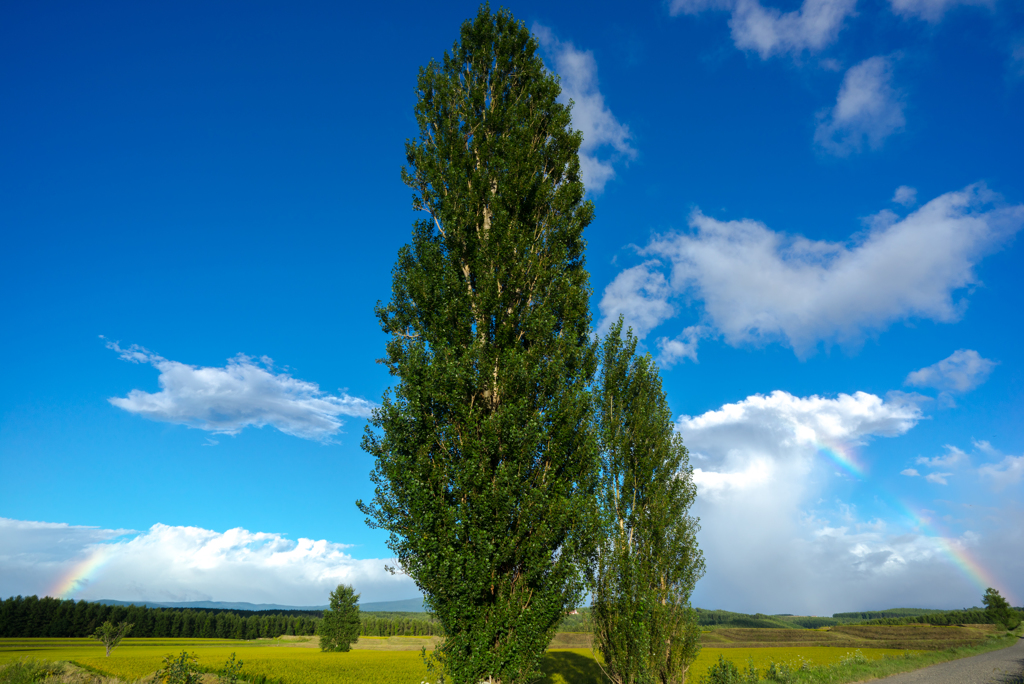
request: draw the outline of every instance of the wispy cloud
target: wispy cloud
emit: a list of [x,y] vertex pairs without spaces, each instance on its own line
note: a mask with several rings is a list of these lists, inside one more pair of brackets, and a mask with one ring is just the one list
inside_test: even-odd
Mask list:
[[952,445],[945,445],[946,453],[943,455],[930,458],[926,457],[918,457],[915,462],[919,465],[923,465],[932,468],[950,468],[962,464],[969,463],[969,457],[966,452]]
[[958,6],[977,6],[993,8],[996,0],[890,0],[891,8],[894,13],[903,17],[920,19],[933,24],[940,22],[948,11]]
[[835,42],[846,18],[855,12],[856,0],[804,0],[799,10],[784,12],[778,9],[764,6],[757,0],[671,0],[670,15],[695,14],[708,10],[724,10],[730,13],[730,26],[734,43],[738,49],[756,52],[763,59],[784,54],[798,55],[805,51],[817,52]]
[[214,433],[234,435],[247,427],[272,426],[284,433],[306,439],[326,441],[339,432],[343,424],[339,416],[369,417],[375,404],[343,393],[337,396],[322,392],[316,383],[297,379],[284,372],[275,372],[272,361],[265,356],[258,360],[241,354],[228,361],[225,367],[200,367],[166,359],[135,344],[123,350],[116,342],[107,341],[107,347],[119,353],[122,360],[151,365],[160,372],[158,379],[161,391],[152,394],[135,388],[127,396],[108,399],[114,406],[152,420],[185,425]]
[[998,362],[983,358],[977,351],[968,349],[959,349],[948,357],[934,364],[909,373],[905,381],[905,385],[933,388],[942,392],[961,393],[969,392],[985,382]]
[[876,55],[849,69],[844,76],[834,107],[829,111],[821,113],[814,137],[815,144],[823,150],[838,157],[862,151],[866,145],[872,149],[878,149],[886,138],[902,130],[905,124],[901,95],[892,85],[892,59]]
[[908,207],[914,205],[917,200],[917,189],[908,186],[902,185],[897,188],[892,199],[892,202]]
[[412,581],[406,576],[389,574],[384,568],[387,559],[355,559],[348,552],[349,546],[325,540],[300,539],[294,541],[279,533],[253,532],[240,528],[219,532],[198,527],[153,525],[149,530],[125,536],[125,531],[46,523],[36,523],[0,518],[0,595],[45,595],[58,589],[75,598],[162,601],[216,600],[295,605],[325,605],[330,591],[343,582],[353,585],[363,601],[407,598],[418,593]]
[[558,100],[563,103],[573,102],[572,118],[574,127],[583,132],[583,142],[580,149],[581,175],[587,190],[596,194],[601,193],[608,182],[616,176],[615,165],[619,160],[635,158],[637,153],[630,141],[632,137],[628,126],[619,122],[607,105],[598,87],[597,64],[592,51],[580,51],[571,42],[559,40],[548,27],[535,23],[531,29],[546,56],[561,80],[562,92]]
[[937,197],[902,219],[892,213],[846,243],[819,241],[777,232],[754,220],[719,221],[696,210],[690,215],[690,232],[655,236],[639,253],[650,259],[640,266],[624,270],[609,284],[601,301],[602,326],[622,313],[642,337],[692,304],[703,304],[699,322],[707,335],[720,335],[732,346],[783,341],[803,357],[811,353],[819,342],[855,345],[874,332],[883,330],[894,322],[914,317],[943,322],[958,321],[967,303],[965,298],[954,298],[956,291],[978,282],[973,268],[983,257],[999,249],[1024,223],[1024,205],[1007,206],[981,183]]
[[1024,456],[1005,456],[1001,462],[982,465],[979,469],[979,474],[983,477],[990,478],[995,485],[999,488],[1019,483],[1024,479]]

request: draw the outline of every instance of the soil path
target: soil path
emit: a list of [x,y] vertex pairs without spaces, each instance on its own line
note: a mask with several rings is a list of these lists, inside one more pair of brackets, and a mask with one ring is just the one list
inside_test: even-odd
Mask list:
[[1024,684],[1024,639],[1019,639],[1016,644],[1009,647],[975,656],[939,664],[911,672],[895,675],[874,681],[894,684]]

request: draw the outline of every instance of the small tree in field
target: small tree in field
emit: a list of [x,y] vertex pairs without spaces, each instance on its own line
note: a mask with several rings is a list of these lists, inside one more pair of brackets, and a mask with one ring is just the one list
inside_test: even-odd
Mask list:
[[704,561],[695,538],[699,521],[688,513],[696,494],[686,448],[674,428],[657,367],[650,355],[636,356],[637,339],[630,330],[623,340],[621,316],[604,342],[600,381],[599,436],[604,465],[600,501],[606,526],[604,541],[599,547],[594,596],[594,640],[603,657],[605,672],[615,684],[673,684],[685,681],[687,669],[700,650],[697,617],[689,602],[693,588],[704,572]]
[[102,641],[106,649],[106,655],[108,658],[111,652],[132,629],[133,624],[123,621],[116,626],[110,621],[106,621],[97,628],[91,638]]
[[1008,630],[1012,630],[1016,628],[1020,622],[1020,619],[1016,612],[1011,607],[1006,599],[1002,597],[999,591],[993,588],[988,588],[983,598],[983,603],[986,608],[986,615],[993,623],[1004,626]]
[[165,655],[163,663],[164,667],[155,673],[155,680],[161,684],[200,684],[202,680],[202,674],[198,668],[198,657],[196,653],[189,653],[184,650],[177,656],[171,654]]
[[561,619],[582,599],[597,533],[594,497],[598,471],[590,389],[597,363],[590,325],[589,276],[585,268],[583,231],[594,215],[580,179],[580,134],[572,130],[569,108],[559,103],[560,85],[544,66],[529,30],[504,10],[493,14],[484,5],[474,20],[465,22],[450,54],[420,70],[416,114],[420,136],[408,142],[404,180],[413,190],[413,208],[427,215],[415,224],[411,244],[401,249],[394,269],[391,302],[376,309],[383,329],[390,337],[384,362],[398,381],[374,414],[362,445],[375,457],[373,505],[358,504],[372,527],[385,529],[401,569],[415,581],[446,634],[435,655],[454,684],[531,682],[543,676],[538,667]]
[[318,631],[321,650],[327,652],[348,652],[352,644],[356,642],[360,634],[360,610],[358,604],[359,594],[355,594],[353,587],[340,583],[330,596],[330,608],[324,611],[323,617],[319,624]]

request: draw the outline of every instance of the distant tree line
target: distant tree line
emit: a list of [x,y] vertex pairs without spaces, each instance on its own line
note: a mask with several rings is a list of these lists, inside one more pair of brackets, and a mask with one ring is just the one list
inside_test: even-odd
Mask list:
[[888,618],[896,618],[913,617],[931,614],[946,614],[949,610],[935,609],[896,608],[878,611],[850,612],[837,613],[833,614],[833,618],[864,620],[874,620]]
[[385,637],[398,636],[443,636],[443,629],[440,622],[425,613],[421,613],[389,615],[386,613],[378,615],[363,613],[360,615],[361,621],[361,636]]
[[43,637],[60,638],[87,637],[106,621],[117,623],[124,621],[134,624],[131,637],[249,639],[278,637],[284,635],[314,635],[320,610],[297,615],[266,611],[239,613],[218,609],[185,609],[106,605],[84,601],[18,596],[0,602],[0,637],[10,638]]
[[[933,613],[921,615],[898,617],[887,617],[865,621],[858,624],[875,625],[898,625],[919,624],[944,625],[973,624],[993,624],[995,621],[985,609],[979,608]],[[1017,616],[1018,621],[1024,620],[1024,611],[1020,608],[1011,609]]]
[[[81,601],[19,596],[0,601],[0,638],[26,638],[30,637],[75,638],[88,637],[105,622],[119,623],[123,621],[134,624],[131,637],[253,639],[279,637],[283,635],[309,636],[317,633],[323,611],[236,611],[221,609],[189,609],[110,605]],[[361,613],[361,635],[382,637],[397,636],[439,636],[443,634],[440,623],[427,613]]]

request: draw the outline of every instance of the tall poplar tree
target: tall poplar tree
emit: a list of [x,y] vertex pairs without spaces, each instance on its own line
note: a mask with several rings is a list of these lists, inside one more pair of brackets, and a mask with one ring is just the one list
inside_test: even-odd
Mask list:
[[606,527],[598,553],[593,612],[595,644],[603,656],[605,672],[615,684],[677,684],[685,681],[687,670],[699,651],[699,631],[697,617],[689,602],[693,588],[704,572],[704,561],[696,540],[699,521],[688,513],[696,495],[687,451],[674,427],[656,363],[649,355],[636,355],[637,339],[630,330],[623,338],[621,316],[604,340],[598,415],[603,477],[599,499]]
[[589,389],[596,369],[596,348],[591,336],[589,276],[585,268],[583,231],[593,218],[592,204],[585,201],[578,154],[582,136],[571,129],[570,108],[558,103],[559,83],[544,67],[531,33],[506,10],[492,14],[485,4],[474,20],[466,21],[451,52],[420,70],[415,111],[420,136],[407,142],[403,179],[413,190],[413,208],[427,215],[415,224],[411,243],[400,250],[394,270],[391,302],[376,308],[380,323],[390,338],[383,362],[398,380],[370,421],[362,446],[376,458],[373,503],[357,502],[371,526],[385,529],[401,569],[416,582],[447,635],[435,654],[453,682],[527,682],[539,676],[538,664],[563,615],[581,600],[597,532],[594,498],[599,468]]

